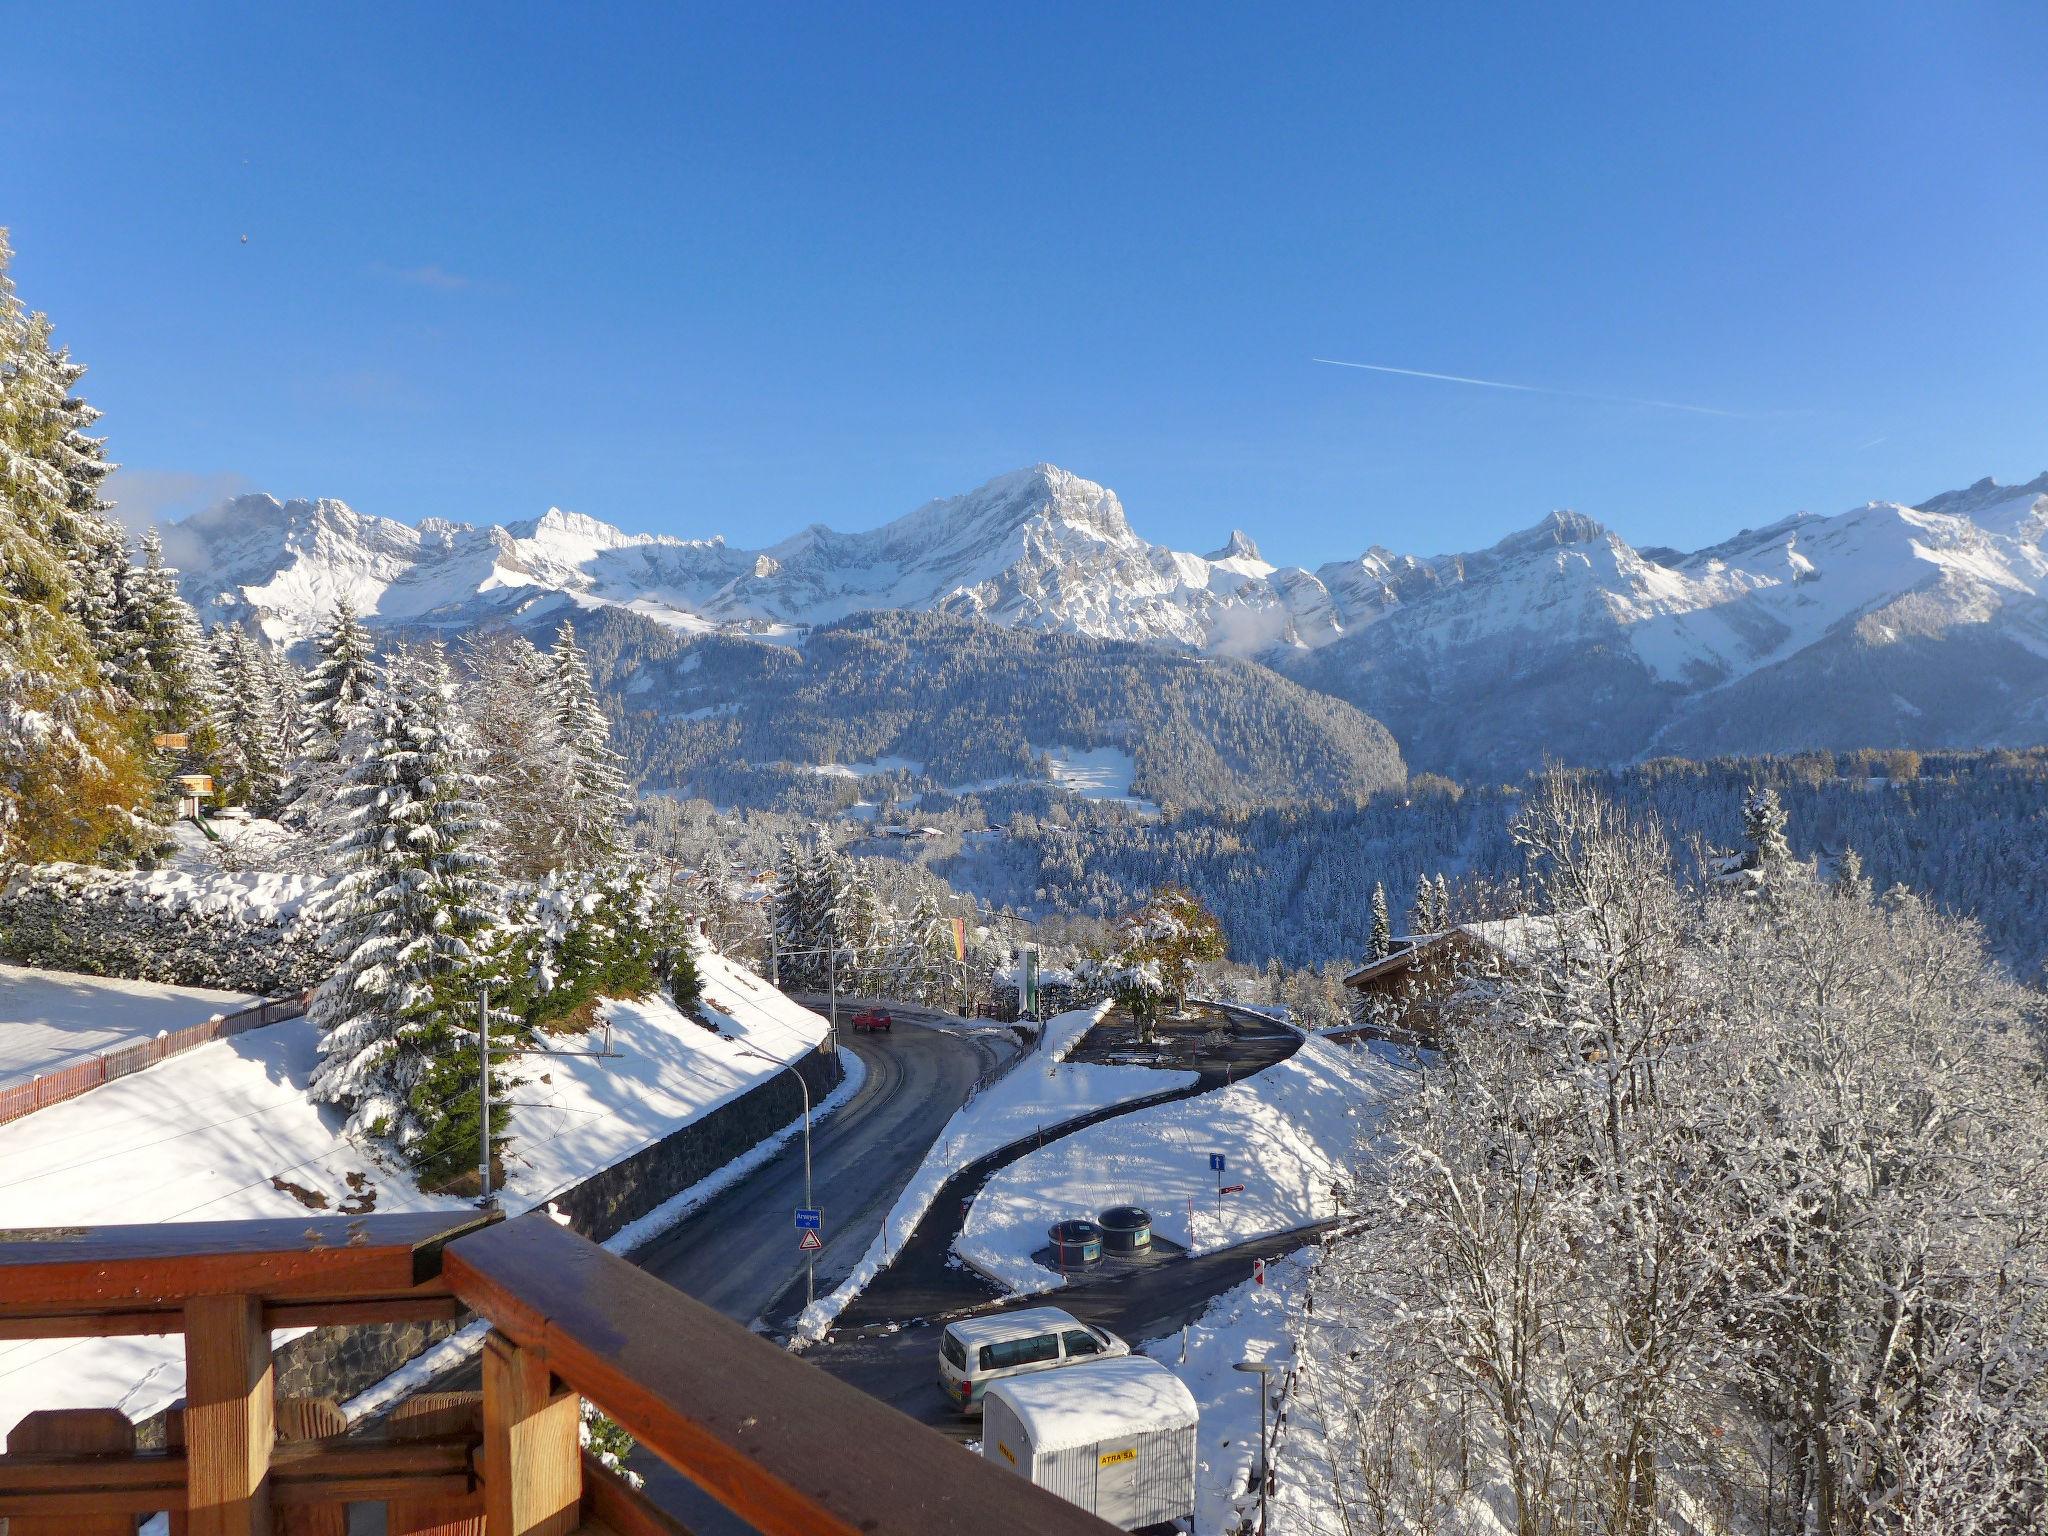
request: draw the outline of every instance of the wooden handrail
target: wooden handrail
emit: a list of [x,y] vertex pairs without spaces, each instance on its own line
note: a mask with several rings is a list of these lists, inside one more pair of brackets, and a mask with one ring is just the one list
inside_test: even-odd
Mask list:
[[[682,1536],[678,1524],[577,1451],[576,1397],[597,1403],[649,1449],[767,1536],[975,1531],[983,1536],[1095,1536],[1112,1528],[1008,1471],[991,1466],[851,1386],[795,1358],[538,1213],[503,1223],[463,1214],[427,1214],[0,1232],[0,1338],[180,1333],[186,1338],[187,1402],[169,1451],[137,1453],[125,1418],[97,1409],[36,1416],[55,1421],[108,1420],[89,1435],[22,1437],[0,1460],[0,1519],[104,1521],[170,1508],[189,1536],[261,1536],[280,1509],[382,1500],[395,1510],[446,1512],[435,1528],[481,1516],[493,1536]],[[388,1440],[278,1439],[268,1332],[277,1327],[451,1316],[466,1304],[491,1322],[481,1404],[414,1439],[393,1423]]]
[[[375,1440],[281,1444],[272,1449],[270,1464],[274,1503],[287,1506],[466,1493],[470,1486],[473,1441],[459,1436],[394,1443]],[[0,1506],[10,1517],[117,1512],[147,1513],[181,1505],[186,1495],[188,1464],[186,1451],[91,1456],[13,1453],[0,1457]]]
[[61,1318],[78,1321],[80,1334],[101,1331],[84,1324],[97,1315],[173,1310],[200,1296],[243,1295],[265,1300],[352,1299],[411,1294],[438,1281],[444,1245],[496,1218],[433,1212],[369,1217],[0,1230],[0,1319]]
[[776,1347],[625,1261],[535,1213],[464,1237],[447,1247],[443,1273],[456,1295],[572,1390],[596,1403],[649,1449],[767,1536],[975,1531],[982,1536],[1098,1536],[1112,1527],[1012,1473],[967,1455],[936,1432]]

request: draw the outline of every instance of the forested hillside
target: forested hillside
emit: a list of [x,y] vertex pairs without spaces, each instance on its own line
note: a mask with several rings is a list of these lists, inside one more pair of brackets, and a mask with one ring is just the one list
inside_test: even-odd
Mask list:
[[1348,805],[1404,783],[1405,767],[1393,738],[1372,718],[1248,663],[1120,642],[1010,628],[953,616],[892,611],[861,614],[811,630],[800,647],[718,635],[691,636],[615,608],[590,612],[582,623],[599,687],[620,726],[620,745],[648,787],[683,790],[722,804],[825,810],[846,793],[847,774],[822,779],[813,769],[832,765],[883,777],[898,795],[1047,780],[1042,756],[1052,748],[1113,750],[1132,759],[1129,796],[1171,809],[1242,810],[1273,804]]
[[[1363,807],[1270,809],[1243,814],[1191,814],[1155,824],[1021,816],[1010,827],[1017,885],[1010,895],[1049,907],[1095,913],[1122,911],[1135,893],[1163,883],[1187,884],[1223,919],[1234,957],[1259,961],[1272,954],[1298,965],[1365,953],[1373,886],[1382,883],[1394,903],[1397,928],[1421,874],[1500,881],[1520,875],[1522,860],[1508,831],[1528,784],[1463,790],[1446,780],[1421,775],[1408,793],[1379,796]],[[1853,848],[1879,890],[1898,882],[1925,893],[1944,911],[1979,920],[1994,951],[2024,979],[2039,979],[2048,943],[2048,751],[1925,755],[1907,752],[1659,762],[1587,775],[1627,810],[1657,815],[1682,850],[1695,840],[1728,849],[1740,839],[1742,795],[1755,784],[1776,788],[1789,816],[1789,836],[1799,857],[1831,859]]]

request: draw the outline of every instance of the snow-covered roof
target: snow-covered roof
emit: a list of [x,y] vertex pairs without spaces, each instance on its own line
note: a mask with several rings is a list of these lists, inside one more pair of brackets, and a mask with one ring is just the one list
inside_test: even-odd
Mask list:
[[1345,985],[1353,986],[1413,967],[1422,957],[1447,942],[1461,937],[1476,943],[1513,965],[1536,953],[1553,929],[1554,919],[1546,915],[1519,915],[1507,918],[1480,920],[1429,933],[1394,936],[1390,953],[1356,968],[1343,978]]
[[1192,1427],[1198,1422],[1199,1411],[1191,1391],[1165,1366],[1144,1356],[1127,1356],[1000,1379],[990,1384],[987,1395],[1000,1398],[1016,1417],[1038,1453],[1088,1446],[1119,1435]]
[[1036,1307],[978,1317],[959,1319],[948,1325],[950,1332],[964,1344],[986,1344],[1033,1336],[1050,1330],[1078,1328],[1084,1326],[1066,1310],[1053,1307]]
[[254,994],[0,965],[0,1084],[49,1071],[69,1061],[203,1022],[213,1016],[234,1012],[258,1000]]
[[[205,1045],[0,1127],[0,1227],[270,1218],[373,1207],[379,1211],[470,1210],[468,1200],[421,1192],[409,1176],[345,1137],[340,1112],[307,1096],[320,1038],[311,1021],[298,1018]],[[695,956],[715,1034],[685,1016],[663,995],[604,1002],[612,1054],[521,1058],[502,1197],[509,1215],[534,1207],[594,1172],[640,1151],[768,1079],[824,1041],[828,1025],[736,963],[702,947]],[[173,1401],[183,1388],[183,1357],[176,1335],[0,1342],[0,1436],[30,1409],[118,1404],[138,1419]],[[600,1040],[551,1037],[551,1048],[586,1051]]]

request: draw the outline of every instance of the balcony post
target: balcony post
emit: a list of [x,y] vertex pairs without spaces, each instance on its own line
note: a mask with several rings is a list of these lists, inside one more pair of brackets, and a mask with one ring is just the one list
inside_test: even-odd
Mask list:
[[[132,1422],[116,1409],[90,1409],[38,1410],[25,1415],[7,1436],[6,1449],[9,1453],[133,1454],[137,1442]],[[13,1517],[5,1522],[9,1536],[134,1536],[139,1518],[130,1512],[99,1515],[79,1514]]]
[[487,1338],[483,1357],[484,1457],[483,1475],[486,1536],[567,1536],[579,1526],[582,1485],[578,1393],[555,1390],[552,1376],[544,1360],[494,1330]]
[[187,1395],[184,1417],[187,1463],[187,1530],[190,1536],[270,1536],[272,1524],[269,1478],[271,1449],[275,1432],[271,1351],[260,1298],[247,1295],[193,1296],[184,1305]]

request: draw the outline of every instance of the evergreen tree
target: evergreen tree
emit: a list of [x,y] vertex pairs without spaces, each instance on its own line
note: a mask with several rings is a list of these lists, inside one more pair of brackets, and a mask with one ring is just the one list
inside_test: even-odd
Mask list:
[[705,858],[699,876],[696,901],[709,941],[720,953],[745,958],[751,955],[754,935],[747,920],[747,908],[740,898],[730,860],[722,847],[713,847]]
[[131,637],[137,653],[128,683],[151,731],[188,733],[193,757],[210,763],[217,739],[219,694],[212,663],[196,614],[179,593],[176,568],[165,565],[161,536],[152,528],[141,539],[142,563],[124,584],[121,626]]
[[506,874],[532,881],[571,864],[574,819],[563,815],[563,798],[575,781],[576,766],[550,699],[555,673],[550,661],[522,636],[500,632],[472,636],[464,643],[464,660],[473,680],[465,695],[465,710],[483,755],[481,766],[493,787],[492,819],[497,829],[498,857]]
[[1774,788],[1755,786],[1746,794],[1743,805],[1744,837],[1749,846],[1748,867],[1756,869],[1768,878],[1780,874],[1792,863],[1792,851],[1786,836],[1787,818]]
[[1392,933],[1387,900],[1383,884],[1375,881],[1372,899],[1372,923],[1369,942],[1368,957],[1374,961],[1385,957],[1392,952]]
[[98,857],[134,852],[156,840],[132,813],[151,794],[134,727],[100,669],[66,537],[74,494],[68,438],[77,418],[49,388],[47,323],[24,315],[6,271],[11,251],[0,230],[0,861]]
[[1447,924],[1447,914],[1438,899],[1438,886],[1426,873],[1418,876],[1415,899],[1410,914],[1411,930],[1419,935],[1440,932]]
[[455,690],[443,650],[437,645],[400,652],[387,685],[373,695],[359,734],[365,751],[350,767],[340,795],[344,827],[333,852],[344,870],[331,920],[343,963],[315,992],[310,1013],[321,1032],[321,1059],[310,1084],[314,1098],[348,1106],[352,1133],[388,1139],[409,1157],[432,1159],[440,1172],[463,1166],[461,1139],[441,1127],[471,1119],[468,1163],[475,1163],[476,1004],[482,941],[497,915],[498,895],[486,848],[482,785],[453,700]]
[[941,1007],[958,1000],[958,963],[951,920],[941,913],[930,890],[921,890],[907,922],[904,937],[907,948],[900,964],[901,987],[906,995],[929,1006]]
[[1445,876],[1440,870],[1434,878],[1434,908],[1440,930],[1452,926],[1453,921],[1450,890]]
[[217,626],[211,638],[212,662],[220,693],[218,763],[222,774],[221,803],[244,805],[256,815],[270,816],[277,809],[282,792],[285,767],[285,720],[281,717],[276,679],[262,644],[241,625]]
[[332,762],[340,756],[342,742],[378,684],[378,671],[369,634],[357,617],[347,597],[338,600],[329,626],[315,638],[317,659],[305,677],[300,709],[301,725],[296,748],[299,757],[310,762]]
[[552,673],[548,697],[567,756],[569,773],[557,808],[569,867],[595,868],[616,861],[624,851],[627,793],[621,758],[611,747],[610,724],[598,702],[586,659],[577,643],[572,624],[564,620],[551,653]]
[[771,929],[774,981],[787,991],[808,986],[811,957],[800,952],[810,949],[809,906],[809,862],[792,837],[781,838],[774,868],[775,883]]

